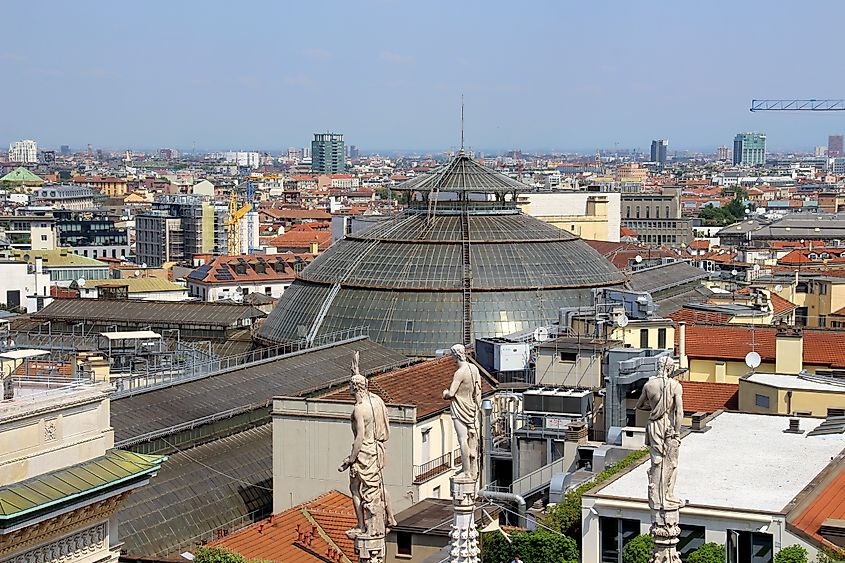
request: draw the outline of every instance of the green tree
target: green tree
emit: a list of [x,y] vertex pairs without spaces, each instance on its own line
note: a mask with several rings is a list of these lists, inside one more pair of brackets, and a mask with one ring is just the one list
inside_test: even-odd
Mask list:
[[628,542],[623,549],[623,563],[649,563],[654,545],[651,535],[639,535]]
[[549,509],[544,518],[544,523],[551,528],[557,530],[570,537],[580,540],[581,536],[581,501],[582,495],[592,488],[608,479],[617,473],[634,464],[647,455],[648,449],[633,451],[624,458],[608,467],[589,481],[566,493],[563,500]]
[[705,543],[689,554],[686,559],[686,563],[725,563],[726,557],[724,545],[713,543]]
[[247,560],[242,555],[232,552],[220,547],[199,547],[194,554],[194,563],[247,563]]
[[484,534],[482,538],[482,562],[487,563],[510,563],[514,555],[519,554],[524,563],[577,563],[579,555],[576,543],[572,538],[542,529],[538,529],[528,532],[513,532],[510,543],[498,532]]
[[780,550],[776,555],[774,559],[775,563],[809,563],[807,550],[803,547],[798,545],[791,545]]
[[818,553],[816,563],[845,563],[845,550],[826,548]]

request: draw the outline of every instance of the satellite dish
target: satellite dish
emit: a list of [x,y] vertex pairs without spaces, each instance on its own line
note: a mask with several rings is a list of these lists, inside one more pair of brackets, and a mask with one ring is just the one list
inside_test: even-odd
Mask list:
[[775,292],[779,292],[783,290],[783,286],[779,284],[774,287]]
[[616,319],[616,324],[621,328],[622,328],[626,327],[629,323],[629,319],[627,316],[623,314]]
[[760,366],[761,362],[761,358],[760,354],[755,351],[747,353],[745,357],[745,362],[748,367],[752,369],[755,369]]
[[731,271],[731,275],[733,276],[737,276],[738,274],[738,270],[734,269]]
[[145,262],[143,263],[142,263],[141,267],[144,269],[146,269],[148,266],[146,262]]
[[762,267],[758,264],[754,264],[753,269],[756,272],[758,272],[761,268]]
[[639,264],[640,263],[644,260],[643,259],[641,255],[636,255],[635,258],[635,262]]
[[539,327],[533,331],[533,337],[536,342],[546,342],[549,338],[549,330],[545,327]]

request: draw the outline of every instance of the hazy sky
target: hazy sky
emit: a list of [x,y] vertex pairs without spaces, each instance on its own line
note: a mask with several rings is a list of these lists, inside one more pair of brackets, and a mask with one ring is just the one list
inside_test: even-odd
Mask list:
[[771,149],[806,149],[826,143],[828,134],[845,132],[845,113],[749,113],[751,98],[845,98],[845,74],[843,70],[845,2],[709,1],[461,1],[278,1],[56,2],[9,2],[3,6],[4,34],[0,49],[0,142],[31,137],[44,146],[155,147],[269,149],[308,145],[314,131],[336,130],[362,149],[444,149],[459,144],[459,99],[465,94],[467,145],[477,149],[586,149],[619,146],[647,150],[652,138],[669,138],[670,150],[708,148],[730,143],[737,131],[753,130],[767,132]]

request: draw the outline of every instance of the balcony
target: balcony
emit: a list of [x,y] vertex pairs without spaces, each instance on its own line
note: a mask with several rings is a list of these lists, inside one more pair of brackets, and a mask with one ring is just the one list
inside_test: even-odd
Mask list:
[[414,477],[413,484],[421,484],[433,478],[443,474],[451,470],[452,466],[452,462],[453,454],[450,452],[431,460],[421,465],[414,465]]

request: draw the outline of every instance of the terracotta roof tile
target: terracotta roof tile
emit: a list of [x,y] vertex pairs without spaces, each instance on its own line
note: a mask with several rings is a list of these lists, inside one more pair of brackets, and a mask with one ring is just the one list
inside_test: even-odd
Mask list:
[[[691,358],[732,360],[743,361],[746,354],[751,350],[753,337],[754,348],[761,356],[763,362],[774,362],[776,350],[776,331],[774,327],[769,328],[744,326],[723,326],[697,325],[693,324],[686,327],[686,353]],[[828,330],[805,330],[803,334],[804,364],[817,365],[839,368],[845,367],[845,346],[841,345],[845,337],[845,332]],[[680,332],[676,331],[676,345]]]
[[717,312],[696,310],[684,307],[667,316],[676,322],[685,322],[689,324],[725,324],[729,322],[732,317],[729,315]]
[[356,520],[351,498],[336,491],[331,491],[313,500],[268,518],[211,543],[240,554],[251,560],[263,560],[284,563],[324,563],[328,561],[356,561],[353,543],[344,533],[355,526]]
[[[441,412],[449,408],[450,402],[442,398],[442,391],[450,386],[457,365],[450,354],[442,357],[424,361],[402,369],[377,375],[370,378],[369,389],[383,399],[385,403],[411,405],[416,406],[418,420]],[[492,379],[481,369],[482,377],[482,395],[493,392]],[[343,400],[349,400],[349,393],[345,389],[329,394],[327,398]]]
[[820,535],[820,528],[823,522],[828,518],[840,520],[845,520],[845,470],[840,466],[837,476],[825,487],[821,491],[814,493],[815,497],[806,509],[793,521],[792,525],[801,530],[811,537],[828,547],[837,547]]
[[712,413],[719,409],[738,410],[738,392],[739,386],[735,384],[688,381],[681,381],[683,393],[684,412],[699,412]]

